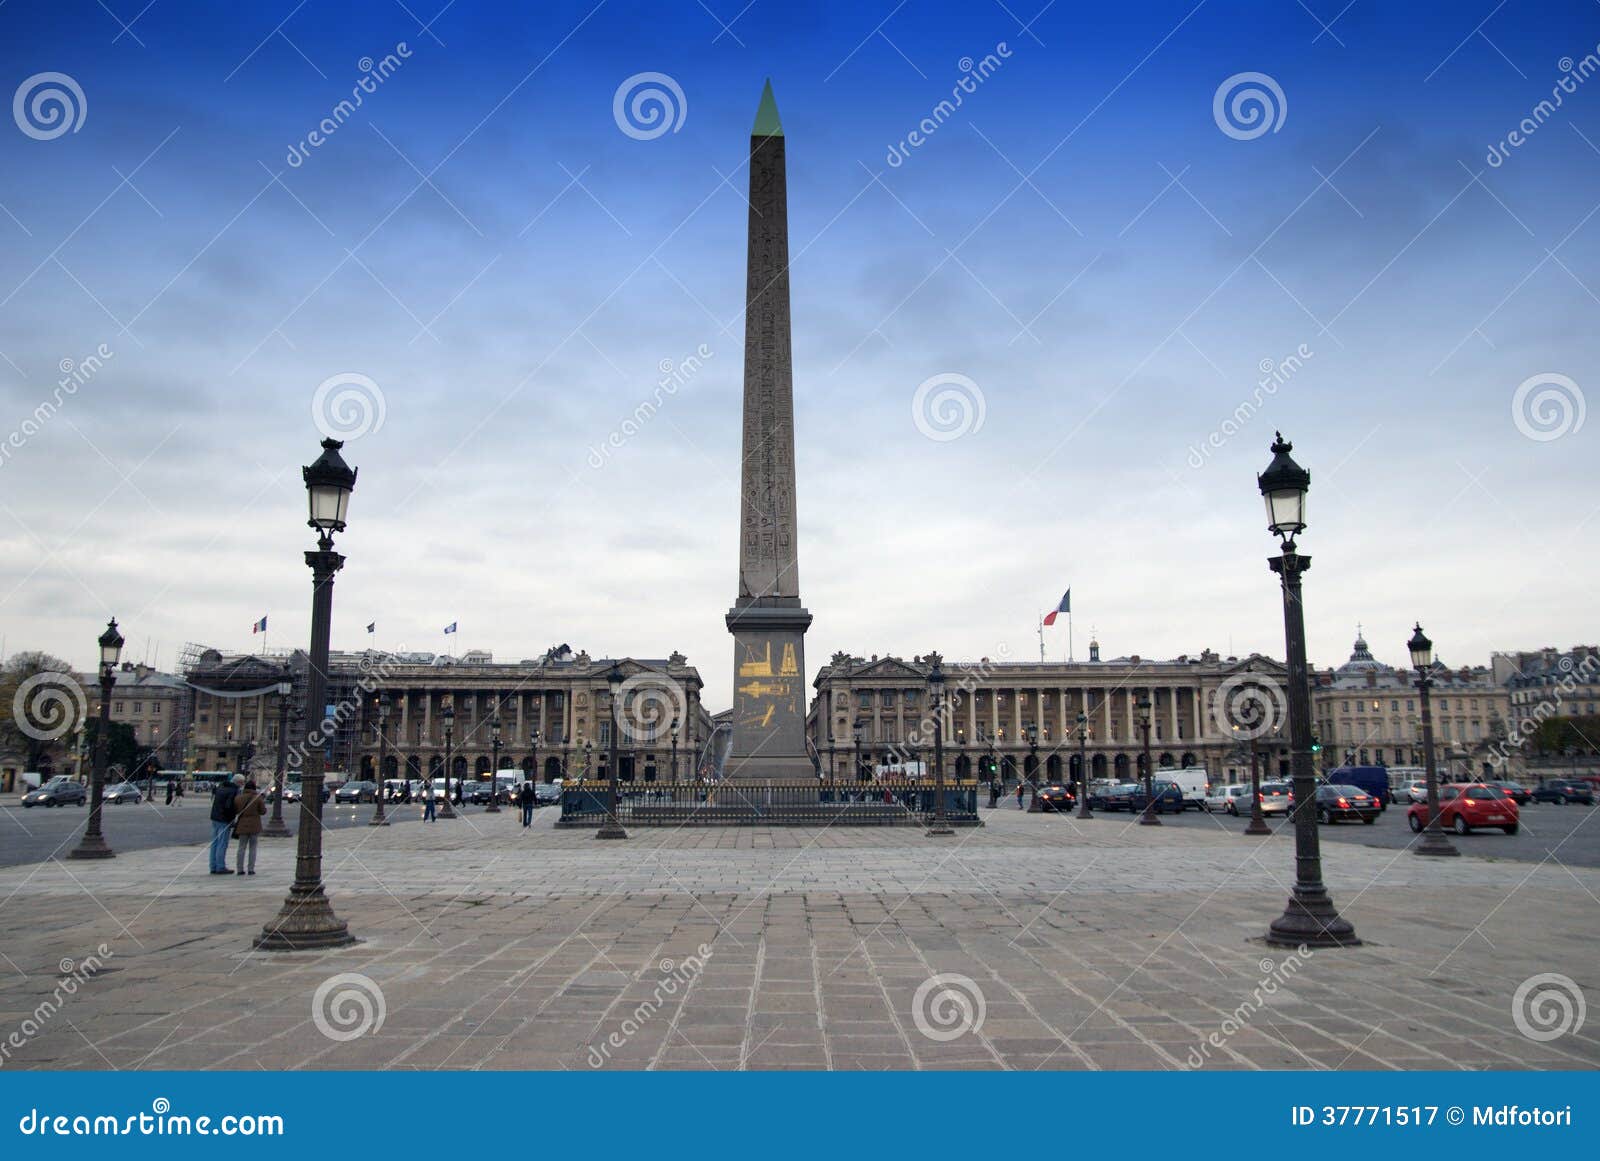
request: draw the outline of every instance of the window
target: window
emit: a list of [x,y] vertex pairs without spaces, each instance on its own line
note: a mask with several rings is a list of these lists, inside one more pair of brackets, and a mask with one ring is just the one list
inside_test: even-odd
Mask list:
[[894,704],[894,691],[890,690],[883,690],[881,696],[881,704],[886,708],[891,708]]
[[1349,701],[1341,702],[1341,713],[1350,713],[1349,705]]
[[1415,707],[1414,703],[1414,699],[1408,699],[1406,702],[1406,710],[1409,712],[1414,712]]
[[1365,713],[1366,703],[1363,701],[1356,701],[1356,713],[1359,715]]
[[1440,698],[1439,709],[1442,711],[1448,711],[1448,699]]
[[121,715],[124,711],[124,703],[120,701],[114,702],[114,712]]
[[1399,703],[1398,699],[1391,700],[1391,712],[1399,712]]
[[133,703],[133,712],[135,715],[139,715],[143,713],[143,703],[137,701]]
[[598,744],[603,747],[609,747],[611,738],[611,722],[609,718],[601,721],[598,725],[599,733],[599,739]]

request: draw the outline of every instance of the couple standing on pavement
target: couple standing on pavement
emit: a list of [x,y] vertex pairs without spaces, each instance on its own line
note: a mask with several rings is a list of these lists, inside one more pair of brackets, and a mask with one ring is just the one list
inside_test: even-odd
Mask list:
[[[254,875],[258,841],[266,809],[264,798],[258,791],[255,783],[238,774],[214,790],[211,812],[212,836],[210,851],[210,874],[226,874]],[[227,867],[230,837],[238,839],[237,854],[237,871]]]

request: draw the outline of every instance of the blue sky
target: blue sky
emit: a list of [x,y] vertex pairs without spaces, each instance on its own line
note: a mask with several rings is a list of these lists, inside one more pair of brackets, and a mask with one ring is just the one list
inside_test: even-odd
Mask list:
[[[1593,639],[1594,426],[1576,424],[1600,346],[1600,79],[1583,80],[1495,166],[1486,158],[1600,41],[1600,9],[1590,3],[996,3],[415,3],[221,5],[13,0],[0,9],[0,73],[10,94],[41,73],[65,73],[84,94],[76,131],[41,139],[0,121],[0,443],[57,391],[60,364],[108,349],[100,368],[0,460],[0,624],[9,650],[39,646],[83,664],[107,615],[121,618],[133,651],[168,664],[184,640],[247,648],[252,620],[270,614],[272,646],[304,643],[309,612],[300,467],[316,454],[313,396],[330,376],[363,375],[382,398],[383,423],[346,445],[359,476],[336,601],[335,644],[404,647],[483,647],[512,660],[564,640],[595,654],[686,652],[724,705],[731,647],[721,616],[735,594],[747,134],[764,78],[772,77],[788,139],[802,592],[816,619],[808,638],[811,669],[835,651],[1037,656],[1036,617],[1072,585],[1079,656],[1096,626],[1107,653],[1283,652],[1280,612],[1254,478],[1279,427],[1313,475],[1307,603],[1313,661],[1341,662],[1359,619],[1379,656],[1400,662],[1412,619],[1421,618],[1448,663],[1485,663],[1490,651]],[[982,427],[932,440],[912,415],[920,383],[962,375],[982,397]],[[641,72],[673,78],[676,130],[641,140],[613,118],[617,89]],[[1282,93],[1261,136],[1215,119],[1217,90],[1244,73],[1266,74]],[[594,454],[656,392],[662,363],[679,364],[704,346],[703,365],[608,456]],[[297,165],[288,155],[400,43],[408,55]],[[1569,406],[1546,421],[1513,414],[1520,384],[1554,374],[1553,389]],[[986,54],[999,62],[947,118],[934,109]],[[892,166],[889,151],[931,116],[937,127]],[[1260,365],[1298,363],[1265,395]]]

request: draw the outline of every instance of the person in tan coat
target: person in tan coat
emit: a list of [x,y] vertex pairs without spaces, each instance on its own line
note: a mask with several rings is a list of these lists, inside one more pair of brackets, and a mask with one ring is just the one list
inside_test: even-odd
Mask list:
[[254,875],[258,841],[263,825],[262,820],[266,813],[265,797],[259,793],[254,781],[247,781],[239,795],[234,830],[237,840],[236,873],[240,875]]

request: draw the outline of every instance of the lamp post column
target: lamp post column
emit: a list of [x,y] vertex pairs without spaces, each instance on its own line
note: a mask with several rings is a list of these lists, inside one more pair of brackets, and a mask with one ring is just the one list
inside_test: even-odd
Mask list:
[[379,739],[379,753],[375,791],[376,809],[369,826],[389,826],[385,811],[386,784],[385,765],[387,753],[387,740],[386,725],[390,710],[390,699],[387,693],[379,695],[377,723]]
[[114,857],[114,852],[104,838],[102,831],[103,794],[109,743],[111,698],[115,681],[115,667],[123,641],[113,618],[99,640],[101,655],[101,704],[92,757],[89,802],[89,815],[84,833],[77,847],[72,850],[69,857],[76,859],[102,859]]
[[498,803],[499,787],[498,783],[499,767],[499,758],[501,747],[501,721],[498,715],[492,721],[491,733],[492,765],[489,803],[486,809],[485,813],[500,812],[500,807]]
[[286,681],[278,684],[276,690],[279,700],[278,744],[274,780],[275,792],[271,817],[263,828],[262,835],[269,837],[293,837],[284,822],[282,810],[287,753],[287,731],[289,707],[292,685]]
[[1301,577],[1310,566],[1310,558],[1299,554],[1288,540],[1281,555],[1270,560],[1271,569],[1281,576],[1286,637],[1292,786],[1294,796],[1293,815],[1296,855],[1296,879],[1285,912],[1270,924],[1266,942],[1276,946],[1334,947],[1359,945],[1353,925],[1338,914],[1324,883],[1315,805],[1316,791],[1311,744],[1310,712]]
[[1260,836],[1271,834],[1262,813],[1257,743],[1252,737],[1248,743],[1250,750],[1252,801],[1250,820],[1244,832],[1248,835]]
[[1146,800],[1140,821],[1140,825],[1161,825],[1161,821],[1154,808],[1155,802],[1153,792],[1153,771],[1150,745],[1152,704],[1146,695],[1139,700],[1138,709],[1142,729],[1144,778]]
[[606,678],[610,688],[610,741],[607,778],[608,787],[606,816],[595,836],[599,839],[625,839],[629,836],[619,822],[619,788],[620,766],[619,736],[622,720],[621,691],[623,676],[619,665],[614,662]]
[[1082,821],[1094,818],[1090,805],[1088,769],[1085,758],[1085,752],[1087,729],[1087,720],[1081,713],[1079,717],[1080,743],[1080,783],[1079,807],[1076,817]]
[[1432,642],[1426,637],[1418,623],[1407,646],[1418,675],[1417,687],[1420,698],[1420,716],[1427,785],[1427,823],[1420,841],[1414,849],[1417,855],[1446,857],[1458,856],[1459,852],[1443,833],[1440,822],[1437,761],[1434,744],[1430,702],[1432,653]]
[[[444,723],[445,753],[445,791],[442,809],[436,803],[435,819],[454,819],[458,817],[453,810],[451,788],[453,760],[453,729],[454,711],[453,704],[447,704],[440,712]],[[434,787],[430,785],[427,790],[430,794],[434,792]]]
[[942,740],[942,727],[944,712],[944,692],[945,676],[942,669],[942,656],[935,651],[928,656],[931,666],[927,679],[933,703],[934,749],[934,818],[926,835],[933,837],[951,836],[954,832],[948,823],[945,800],[945,788]]
[[[302,792],[295,878],[281,909],[254,941],[257,949],[293,951],[338,947],[356,942],[345,922],[336,916],[325,894],[322,879],[322,788],[324,773],[324,740],[313,725],[303,759]],[[306,699],[308,719],[317,716],[325,702],[334,576],[345,559],[332,549],[331,537],[323,535],[317,551],[305,553],[307,565],[313,570],[314,592]]]

